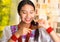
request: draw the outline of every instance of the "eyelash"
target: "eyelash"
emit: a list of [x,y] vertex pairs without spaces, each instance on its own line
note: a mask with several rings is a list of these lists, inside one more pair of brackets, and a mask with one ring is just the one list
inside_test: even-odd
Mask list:
[[26,12],[22,12],[25,14],[26,14]]
[[[28,14],[25,12],[23,12],[23,14]],[[30,12],[30,14],[33,14],[33,12]]]
[[33,12],[29,12],[32,14],[33,14]]

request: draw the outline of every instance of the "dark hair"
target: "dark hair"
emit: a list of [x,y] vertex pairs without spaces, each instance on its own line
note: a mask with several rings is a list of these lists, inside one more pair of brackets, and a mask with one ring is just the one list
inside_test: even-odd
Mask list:
[[21,15],[19,13],[21,9],[24,5],[28,4],[32,6],[33,6],[33,7],[35,11],[35,6],[32,1],[28,0],[23,0],[19,3],[18,7],[17,11],[18,9],[18,14]]
[[39,34],[39,30],[37,29],[39,24],[37,23],[39,22],[34,22],[36,21],[32,20],[31,25],[36,26],[33,28],[36,28],[34,38],[35,41],[38,41]]

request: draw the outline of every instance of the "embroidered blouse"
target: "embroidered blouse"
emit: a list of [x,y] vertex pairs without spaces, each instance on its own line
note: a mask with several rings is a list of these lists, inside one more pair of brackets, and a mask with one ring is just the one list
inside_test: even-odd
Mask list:
[[[39,34],[38,41],[34,41],[34,35],[33,37],[33,39],[32,37],[31,39],[32,35],[30,35],[29,42],[53,42],[52,38],[50,36],[46,31],[44,28],[39,28]],[[5,27],[5,29],[3,31],[3,35],[2,39],[0,39],[1,42],[7,42],[14,33],[18,30],[18,26],[16,25],[12,25],[14,26],[9,26]],[[35,30],[34,30],[30,33],[33,34],[33,35],[35,34]],[[15,41],[18,42],[18,41],[19,40]],[[23,38],[23,37],[22,36],[22,38]],[[22,40],[22,42],[23,42],[23,41]]]

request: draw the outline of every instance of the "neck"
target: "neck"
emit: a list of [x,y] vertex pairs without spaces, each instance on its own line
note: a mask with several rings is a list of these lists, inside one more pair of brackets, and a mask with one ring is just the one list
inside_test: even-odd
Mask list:
[[21,28],[22,27],[30,28],[28,27],[30,27],[30,23],[28,24],[22,21],[20,23]]

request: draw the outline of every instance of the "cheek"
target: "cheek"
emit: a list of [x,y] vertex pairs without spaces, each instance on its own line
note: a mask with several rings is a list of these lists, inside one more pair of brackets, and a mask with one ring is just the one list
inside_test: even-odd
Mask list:
[[21,15],[22,20],[24,20],[26,16],[27,15]]
[[33,14],[31,16],[33,19],[35,15]]

